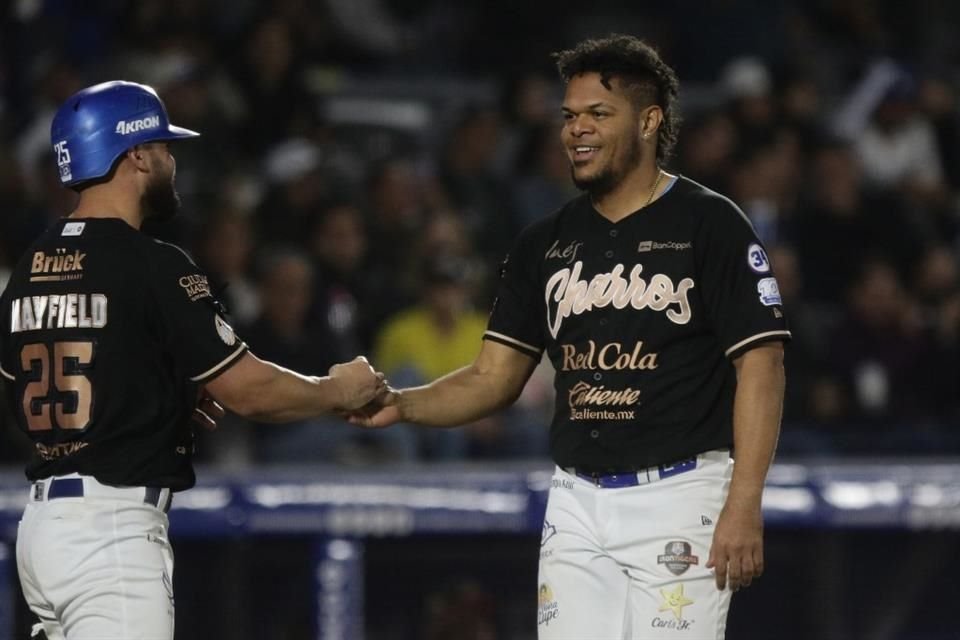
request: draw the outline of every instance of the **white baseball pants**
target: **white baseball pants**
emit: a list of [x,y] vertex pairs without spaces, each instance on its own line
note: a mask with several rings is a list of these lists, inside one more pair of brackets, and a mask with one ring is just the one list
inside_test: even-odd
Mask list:
[[93,477],[65,476],[82,480],[83,495],[74,497],[50,497],[51,478],[35,483],[19,527],[16,547],[18,571],[26,601],[40,621],[48,640],[172,640],[174,636],[173,553],[168,538],[168,519],[162,508],[169,498],[169,491],[150,504],[158,491],[137,487],[112,487],[100,484]]
[[[539,564],[538,640],[723,640],[731,591],[717,589],[713,570],[706,569],[715,524],[727,496],[733,466],[727,451],[709,451],[677,467],[656,467],[639,472],[635,486],[601,486],[576,474],[574,470],[555,469],[545,517]],[[624,475],[611,479],[619,485]]]

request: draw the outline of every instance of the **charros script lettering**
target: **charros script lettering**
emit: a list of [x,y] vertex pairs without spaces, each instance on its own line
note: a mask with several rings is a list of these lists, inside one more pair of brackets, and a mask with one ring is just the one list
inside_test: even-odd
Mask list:
[[693,279],[685,278],[675,285],[670,277],[664,274],[654,274],[648,281],[642,277],[643,266],[639,264],[633,265],[627,277],[623,276],[626,266],[617,263],[609,273],[596,274],[589,281],[581,279],[583,261],[577,261],[570,267],[557,271],[548,279],[545,289],[545,296],[548,309],[548,329],[555,339],[558,335],[563,321],[568,317],[611,305],[618,310],[629,306],[637,310],[650,309],[656,311],[665,311],[666,317],[675,324],[687,324],[691,318],[691,310],[687,291],[695,286]]

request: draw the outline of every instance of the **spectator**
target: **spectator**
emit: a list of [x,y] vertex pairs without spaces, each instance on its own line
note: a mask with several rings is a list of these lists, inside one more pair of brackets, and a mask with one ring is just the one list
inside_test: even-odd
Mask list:
[[869,192],[865,189],[860,167],[850,146],[838,141],[827,141],[821,145],[813,155],[805,201],[801,204],[793,239],[799,253],[806,294],[816,301],[841,306],[848,286],[861,268],[863,261],[870,256],[887,256],[902,275],[908,273],[921,248],[920,234],[912,227],[895,192]]
[[917,381],[928,380],[929,373],[925,361],[931,350],[931,345],[922,330],[915,302],[907,294],[895,269],[881,260],[870,260],[860,268],[849,292],[846,314],[830,340],[830,364],[839,374],[850,402],[847,433],[837,435],[840,441],[846,440],[853,451],[874,450],[900,453],[928,447],[912,417],[924,415],[930,389]]
[[447,139],[440,166],[441,182],[453,205],[463,212],[469,228],[476,239],[476,246],[484,257],[494,262],[500,262],[509,247],[510,240],[519,229],[510,205],[509,187],[494,173],[494,162],[500,145],[501,125],[498,113],[490,108],[473,108],[466,111]]
[[[479,351],[487,320],[486,314],[471,309],[469,304],[471,293],[468,287],[468,272],[465,264],[455,259],[442,257],[428,262],[423,273],[423,293],[421,302],[387,319],[375,340],[374,361],[394,384],[405,386],[421,384],[467,365],[473,360]],[[468,454],[469,448],[466,433],[481,439],[494,438],[499,434],[500,426],[495,419],[489,419],[468,430],[433,431],[420,433],[424,455],[429,458],[462,458]]]
[[358,207],[347,202],[338,202],[322,208],[313,218],[307,240],[316,275],[313,290],[313,304],[310,312],[311,322],[333,337],[339,354],[351,354],[348,359],[367,353],[371,342],[374,322],[370,311],[374,304],[365,264],[368,244],[367,234],[362,213]]
[[197,255],[198,261],[213,281],[215,288],[223,292],[216,297],[223,302],[237,326],[249,326],[259,316],[260,306],[259,292],[249,276],[254,242],[250,222],[247,216],[228,210],[221,210],[207,219],[199,232]]
[[565,202],[574,196],[576,191],[570,179],[569,163],[562,147],[557,138],[555,127],[551,124],[541,126],[531,130],[525,146],[520,153],[515,171],[513,205],[517,214],[517,225],[526,226],[545,214],[558,208]]
[[[283,247],[264,255],[260,278],[261,316],[241,334],[253,350],[265,358],[309,375],[323,375],[336,360],[338,349],[335,337],[326,332],[324,327],[310,326],[307,322],[313,288],[313,270],[307,257],[298,251]],[[351,463],[390,459],[412,460],[415,452],[404,429],[395,434],[389,432],[361,433],[334,417],[290,425],[282,431],[266,426],[258,430],[257,459],[264,462],[332,462]]]

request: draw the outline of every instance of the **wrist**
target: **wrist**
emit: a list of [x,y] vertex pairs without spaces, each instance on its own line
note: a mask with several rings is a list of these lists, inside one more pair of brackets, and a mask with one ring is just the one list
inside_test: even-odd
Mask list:
[[762,490],[756,491],[751,488],[739,491],[732,485],[724,505],[728,507],[742,509],[760,509],[762,506]]
[[325,378],[318,379],[326,382],[326,387],[329,391],[327,395],[330,400],[330,410],[334,411],[341,410],[348,404],[347,390],[341,378],[330,376]]
[[409,391],[404,389],[400,389],[398,390],[392,390],[395,397],[395,406],[398,412],[399,420],[405,422],[413,422],[412,414],[410,410],[410,399]]

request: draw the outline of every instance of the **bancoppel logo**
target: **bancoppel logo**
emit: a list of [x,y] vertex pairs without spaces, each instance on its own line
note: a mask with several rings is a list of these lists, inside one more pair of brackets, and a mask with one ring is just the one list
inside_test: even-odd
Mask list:
[[680,251],[692,249],[692,242],[679,242],[669,241],[665,242],[647,241],[641,241],[638,246],[637,252],[648,252],[658,250],[671,250]]
[[673,575],[677,576],[681,575],[687,571],[691,565],[696,565],[700,562],[698,556],[693,555],[691,546],[688,542],[682,541],[669,541],[665,547],[665,553],[657,556],[657,565],[664,565]]
[[115,129],[115,133],[121,135],[128,135],[142,130],[146,130],[156,128],[160,126],[160,120],[158,115],[142,118],[137,120],[127,121],[122,120],[117,122]]

